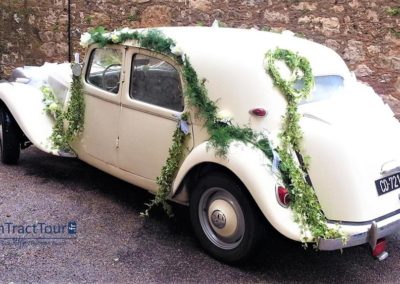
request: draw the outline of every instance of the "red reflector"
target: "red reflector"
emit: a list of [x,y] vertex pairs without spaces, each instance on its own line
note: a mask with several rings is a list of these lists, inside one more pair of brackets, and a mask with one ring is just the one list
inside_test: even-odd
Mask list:
[[289,191],[285,188],[282,186],[278,186],[277,190],[277,194],[278,200],[281,205],[285,207],[288,207],[290,203],[290,198]]
[[263,108],[254,108],[256,109],[252,109],[250,112],[250,113],[260,117],[264,117],[267,113],[267,111]]
[[386,240],[383,238],[378,240],[376,245],[372,252],[372,255],[375,257],[379,256],[379,255],[385,251],[386,247]]

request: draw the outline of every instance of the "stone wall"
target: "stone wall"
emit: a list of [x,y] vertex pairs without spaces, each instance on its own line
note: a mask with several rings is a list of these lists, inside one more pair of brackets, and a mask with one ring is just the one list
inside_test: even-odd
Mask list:
[[[125,26],[134,27],[198,25],[211,25],[216,18],[230,27],[254,28],[276,31],[288,29],[300,35],[333,48],[345,59],[350,68],[354,70],[360,80],[368,83],[392,105],[396,112],[400,117],[400,0],[329,0],[321,1],[275,0],[125,0],[71,0],[72,36],[74,52],[79,50],[79,35],[90,27],[102,25],[109,29],[113,29]],[[7,78],[14,67],[24,65],[39,65],[46,61],[68,61],[68,0],[0,0],[0,77]]]

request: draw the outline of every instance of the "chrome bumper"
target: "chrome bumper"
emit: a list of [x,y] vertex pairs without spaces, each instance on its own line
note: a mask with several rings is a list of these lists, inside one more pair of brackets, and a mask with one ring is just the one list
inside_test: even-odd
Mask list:
[[391,234],[397,231],[400,231],[400,219],[380,227],[378,225],[375,221],[372,222],[370,228],[365,232],[358,234],[348,236],[348,241],[344,244],[341,239],[320,239],[318,242],[318,249],[325,251],[335,250],[359,245],[368,243],[373,250],[375,247],[378,239],[382,238]]

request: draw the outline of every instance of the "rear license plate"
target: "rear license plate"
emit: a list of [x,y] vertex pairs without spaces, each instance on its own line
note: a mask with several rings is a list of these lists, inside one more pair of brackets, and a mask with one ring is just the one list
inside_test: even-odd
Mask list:
[[400,173],[396,173],[396,174],[391,175],[381,179],[375,181],[376,188],[379,196],[380,195],[381,195],[400,188]]

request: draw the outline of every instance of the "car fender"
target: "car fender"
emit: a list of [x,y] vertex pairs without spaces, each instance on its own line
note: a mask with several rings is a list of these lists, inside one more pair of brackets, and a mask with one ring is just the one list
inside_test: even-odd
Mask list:
[[217,164],[226,168],[232,172],[239,178],[251,195],[263,214],[274,228],[282,234],[291,239],[298,241],[302,238],[299,227],[293,218],[293,214],[291,209],[282,207],[277,201],[276,192],[276,186],[279,180],[272,171],[270,161],[263,152],[256,148],[239,142],[231,143],[226,157],[222,157],[218,156],[213,148],[208,146],[208,142],[204,142],[193,149],[185,159],[179,170],[173,185],[173,190],[172,194],[175,194],[186,175],[197,165],[207,162]]
[[20,83],[12,82],[0,83],[0,99],[9,110],[23,132],[26,136],[36,147],[45,152],[57,155],[59,155],[57,150],[52,149],[49,139],[53,130],[54,120],[44,112],[44,105],[42,101],[43,95],[41,91],[33,87]]

